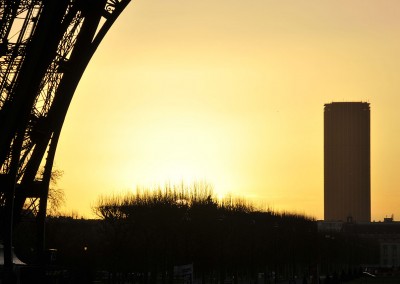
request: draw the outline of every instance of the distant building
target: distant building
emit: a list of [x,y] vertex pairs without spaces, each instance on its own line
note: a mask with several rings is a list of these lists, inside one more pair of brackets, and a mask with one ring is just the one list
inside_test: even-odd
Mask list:
[[400,263],[400,221],[395,221],[391,218],[385,218],[383,222],[348,223],[344,222],[318,221],[318,232],[327,238],[345,239],[347,243],[352,245],[348,248],[354,252],[355,252],[357,247],[362,249],[363,261],[362,265],[366,267],[377,267],[386,268],[399,267]]
[[370,191],[370,107],[369,103],[361,102],[334,102],[325,105],[324,110],[324,221],[364,222],[370,222],[371,218]]

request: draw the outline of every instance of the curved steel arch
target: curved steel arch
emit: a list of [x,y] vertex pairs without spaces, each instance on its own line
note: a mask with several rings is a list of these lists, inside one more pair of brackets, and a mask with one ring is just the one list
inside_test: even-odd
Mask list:
[[71,100],[82,75],[86,67],[98,46],[112,25],[131,0],[1,0],[0,5],[0,220],[2,229],[0,236],[4,243],[5,265],[12,266],[11,253],[12,225],[14,221],[20,219],[22,211],[34,213],[39,222],[42,234],[39,240],[39,249],[44,249],[44,223],[46,214],[48,191],[54,158],[61,129]]

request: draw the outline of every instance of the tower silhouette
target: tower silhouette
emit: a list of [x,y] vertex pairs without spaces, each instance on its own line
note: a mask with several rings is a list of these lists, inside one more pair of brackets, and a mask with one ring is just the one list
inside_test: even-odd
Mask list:
[[4,243],[4,255],[6,268],[12,266],[11,247],[13,221],[19,221],[22,212],[36,216],[39,226],[38,251],[44,251],[44,222],[46,214],[48,192],[54,158],[60,133],[67,111],[75,90],[86,67],[101,41],[115,21],[131,0],[16,0],[8,1],[1,0],[0,5],[0,215],[1,229],[0,238]]
[[324,113],[324,219],[327,221],[342,221],[369,222],[371,218],[370,199],[370,107],[369,103],[361,102],[334,102],[329,104],[325,104]]

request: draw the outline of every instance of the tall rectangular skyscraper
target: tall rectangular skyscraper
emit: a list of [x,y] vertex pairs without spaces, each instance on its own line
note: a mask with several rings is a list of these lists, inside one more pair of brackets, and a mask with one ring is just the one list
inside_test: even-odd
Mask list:
[[334,102],[325,105],[324,110],[324,217],[325,221],[341,221],[370,222],[371,217],[370,192],[370,107],[369,103],[361,102]]

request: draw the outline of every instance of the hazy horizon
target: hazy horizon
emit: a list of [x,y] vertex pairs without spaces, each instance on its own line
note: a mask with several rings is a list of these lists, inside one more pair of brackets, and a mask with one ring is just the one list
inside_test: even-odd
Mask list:
[[400,61],[399,56],[400,2],[392,1],[282,1],[254,0],[251,4],[240,1],[209,1],[189,2],[181,0],[132,1],[113,26],[95,54],[81,80],[65,120],[55,160],[55,168],[65,172],[58,185],[66,192],[66,211],[76,210],[84,216],[91,216],[91,207],[99,196],[170,183],[205,181],[213,185],[218,196],[228,193],[255,201],[261,200],[274,209],[307,214],[318,219],[323,219],[323,105],[335,101],[362,101],[371,103],[371,196],[372,220],[381,220],[386,216],[400,217],[397,167],[400,143],[398,118]]

